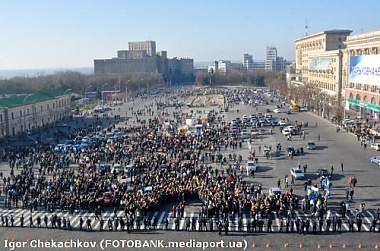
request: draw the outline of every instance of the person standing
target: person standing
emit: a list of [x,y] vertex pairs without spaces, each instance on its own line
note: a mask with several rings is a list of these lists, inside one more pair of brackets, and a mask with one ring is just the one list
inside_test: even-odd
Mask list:
[[342,225],[342,218],[340,217],[338,217],[337,222],[337,229],[339,233],[341,233]]
[[369,231],[371,232],[375,232],[376,225],[377,221],[375,217],[373,217],[371,224],[371,226]]
[[20,222],[20,226],[23,227],[24,225],[24,215],[21,215]]
[[342,161],[341,166],[341,171],[344,172],[344,165]]
[[34,229],[33,218],[32,214],[31,213],[29,217],[30,227],[33,227]]
[[46,214],[45,213],[44,218],[45,227],[48,228],[48,218]]
[[362,221],[361,217],[358,217],[357,220],[357,228],[358,232],[361,232],[362,222]]
[[92,231],[91,220],[90,218],[87,218],[86,222],[87,224],[87,229],[90,231]]
[[84,221],[82,217],[80,217],[80,230],[84,229],[83,228],[83,225]]
[[100,222],[99,229],[101,231],[103,231],[104,223],[104,219],[102,218],[100,218]]

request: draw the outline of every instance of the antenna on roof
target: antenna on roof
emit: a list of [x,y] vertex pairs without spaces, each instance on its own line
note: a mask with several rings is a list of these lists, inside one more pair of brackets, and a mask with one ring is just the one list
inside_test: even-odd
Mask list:
[[305,24],[304,28],[305,32],[305,36],[308,36],[308,32],[307,31],[309,28],[307,24],[307,20],[305,20]]

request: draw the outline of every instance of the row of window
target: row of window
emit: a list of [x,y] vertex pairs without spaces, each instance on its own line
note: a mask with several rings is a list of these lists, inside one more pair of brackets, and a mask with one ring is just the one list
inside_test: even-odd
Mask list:
[[356,83],[349,83],[348,86],[349,88],[354,89],[362,90],[371,92],[376,93],[380,93],[380,88],[376,86],[372,85]]
[[[57,108],[64,107],[67,105],[67,100],[65,99],[63,100],[57,100],[53,103],[51,103],[52,111],[53,110]],[[20,109],[19,112],[19,118],[23,117],[23,113],[24,115],[24,117],[30,115],[30,109],[28,108],[24,109]],[[12,120],[15,119],[15,113],[13,112],[11,112],[10,117]],[[37,107],[35,106],[33,106],[33,114],[36,114],[37,112]],[[46,110],[44,111],[48,111],[51,110],[50,108],[50,104],[46,104]],[[0,122],[3,122],[4,118],[3,119],[3,114],[0,113]],[[43,105],[40,105],[40,113],[44,112]]]

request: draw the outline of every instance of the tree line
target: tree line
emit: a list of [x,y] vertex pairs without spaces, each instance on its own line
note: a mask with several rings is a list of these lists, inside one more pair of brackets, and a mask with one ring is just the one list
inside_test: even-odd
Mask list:
[[[4,79],[0,80],[0,93],[7,94],[32,93],[52,88],[56,88],[71,89],[72,93],[84,94],[85,92],[105,90],[118,90],[125,91],[127,88],[129,93],[145,92],[155,90],[161,87],[166,87],[173,85],[180,84],[182,80],[179,78],[163,77],[160,73],[150,74],[138,74],[140,73],[105,75],[85,74],[75,71],[62,71],[49,75],[43,75],[31,77],[15,77],[8,79]],[[285,72],[278,73],[261,71],[246,72],[233,70],[223,74],[210,74],[204,71],[196,71],[194,79],[197,85],[206,86],[232,85],[265,86],[269,87],[272,91],[279,91],[286,94],[286,87]]]

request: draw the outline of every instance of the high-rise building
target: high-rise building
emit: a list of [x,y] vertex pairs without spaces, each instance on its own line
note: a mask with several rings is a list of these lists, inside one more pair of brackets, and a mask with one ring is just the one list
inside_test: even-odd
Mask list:
[[266,57],[265,70],[268,71],[277,71],[276,66],[277,62],[277,48],[274,46],[267,46],[266,49]]
[[243,68],[247,71],[252,71],[254,67],[253,56],[249,54],[244,54],[243,57]]
[[141,42],[130,42],[128,43],[128,47],[129,51],[146,51],[147,55],[151,57],[156,57],[156,45],[155,41],[143,41]]

